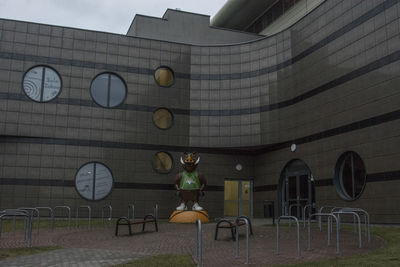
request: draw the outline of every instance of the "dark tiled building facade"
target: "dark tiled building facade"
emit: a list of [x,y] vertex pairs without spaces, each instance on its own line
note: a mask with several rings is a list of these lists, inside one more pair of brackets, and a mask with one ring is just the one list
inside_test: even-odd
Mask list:
[[[178,202],[172,185],[176,173],[180,170],[179,157],[185,150],[198,150],[202,156],[199,168],[208,179],[208,189],[202,203],[212,217],[222,217],[224,213],[224,179],[250,179],[253,183],[254,217],[263,217],[263,200],[274,200],[277,212],[284,212],[284,173],[296,159],[308,165],[314,187],[313,202],[317,205],[352,206],[367,209],[373,222],[400,223],[399,195],[400,177],[400,92],[398,87],[400,68],[400,5],[399,1],[352,1],[328,0],[288,29],[274,35],[242,43],[210,46],[178,43],[9,20],[0,19],[0,208],[28,206],[91,205],[98,217],[102,206],[112,204],[114,216],[124,216],[128,204],[134,203],[138,215],[149,212],[156,202],[160,205],[159,217],[168,217]],[[108,167],[113,177],[112,192],[100,201],[87,201],[75,190],[75,178],[80,167],[89,162],[98,162]],[[61,92],[48,102],[33,101],[24,91],[23,80],[30,69],[37,66],[48,67],[61,77]],[[114,108],[103,107],[94,101],[90,89],[95,77],[103,73],[117,76],[126,87],[126,96]],[[356,177],[354,169],[357,164],[364,164],[365,183],[335,181],[336,174],[350,169],[350,177]],[[167,66],[174,73],[174,83],[168,87],[158,86],[153,72],[161,66]],[[172,113],[172,126],[165,129],[156,126],[152,115],[158,108],[165,108]],[[152,160],[157,152],[167,152],[173,159],[171,171],[158,172]],[[346,167],[338,161],[344,155],[350,155]],[[244,167],[240,172],[234,168],[238,162]],[[291,151],[291,144],[296,144],[295,152]]]

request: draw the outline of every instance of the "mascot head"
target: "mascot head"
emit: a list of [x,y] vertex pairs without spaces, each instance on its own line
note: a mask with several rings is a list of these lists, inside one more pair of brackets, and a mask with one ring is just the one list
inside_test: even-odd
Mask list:
[[186,152],[185,152],[183,156],[181,156],[180,161],[184,169],[189,173],[195,171],[199,162],[200,162],[200,157],[197,152],[190,153]]

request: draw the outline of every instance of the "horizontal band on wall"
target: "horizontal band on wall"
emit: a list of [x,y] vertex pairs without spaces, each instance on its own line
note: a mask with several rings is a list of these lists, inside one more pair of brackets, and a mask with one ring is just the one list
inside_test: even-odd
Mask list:
[[77,139],[70,139],[43,137],[9,136],[11,135],[0,135],[0,143],[22,143],[45,144],[80,146],[111,148],[124,149],[137,149],[159,151],[181,152],[190,151],[196,151],[200,153],[219,154],[242,155],[258,155],[290,147],[292,143],[299,145],[350,132],[355,131],[393,121],[400,119],[400,110],[391,112],[341,126],[306,136],[278,143],[251,147],[227,148],[193,147],[149,144],[129,143],[105,141],[101,141]]
[[[287,107],[301,102],[350,81],[368,73],[400,60],[400,51],[396,51],[389,55],[383,57],[355,70],[343,75],[320,86],[290,99],[275,103],[252,108],[221,110],[199,110],[189,109],[169,108],[172,113],[180,115],[201,116],[233,116],[254,114],[258,113],[265,112]],[[51,104],[63,104],[90,107],[100,107],[91,100],[64,98],[56,98],[48,103]],[[113,109],[148,112],[153,112],[160,107],[131,104],[123,104]],[[6,99],[24,101],[31,101],[25,94],[9,93],[0,93],[0,99]]]
[[[397,0],[387,0],[378,5],[346,25],[324,38],[318,42],[292,58],[272,66],[253,71],[240,73],[226,74],[201,74],[175,73],[175,77],[179,78],[195,80],[224,80],[241,79],[255,77],[280,70],[293,64],[304,58],[357,27],[400,2]],[[68,59],[56,58],[41,56],[37,56],[14,53],[0,52],[0,58],[6,59],[25,60],[50,64],[55,64],[78,67],[93,68],[111,71],[116,71],[140,74],[149,75],[153,75],[154,71],[153,69],[125,66],[113,64],[99,63],[94,62]]]
[[[382,172],[378,173],[367,174],[366,178],[366,182],[368,183],[375,182],[383,182],[395,180],[400,180],[400,171],[390,171],[386,172]],[[276,191],[278,189],[278,185],[263,185],[261,186],[256,186],[254,189],[255,192]],[[333,179],[323,179],[319,180],[315,180],[315,185],[316,187],[325,186],[332,186],[333,184]]]
[[[18,178],[0,178],[0,185],[13,185],[36,186],[44,186],[67,187],[74,187],[74,180],[67,180],[45,179],[40,179]],[[173,184],[165,184],[143,183],[138,183],[118,182],[114,182],[114,189],[129,189],[152,190],[176,190]],[[215,185],[206,185],[206,191],[224,191],[224,187]]]

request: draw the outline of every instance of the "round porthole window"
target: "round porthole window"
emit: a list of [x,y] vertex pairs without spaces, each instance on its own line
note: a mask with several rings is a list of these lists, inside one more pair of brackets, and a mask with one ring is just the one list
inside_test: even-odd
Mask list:
[[169,87],[173,85],[175,81],[174,74],[172,70],[168,67],[162,66],[155,70],[154,77],[158,85],[162,87]]
[[162,173],[169,173],[172,169],[173,165],[173,161],[172,157],[169,153],[165,152],[159,152],[155,154],[153,160],[153,167],[157,172]]
[[58,96],[61,92],[62,84],[61,79],[58,73],[53,69],[47,66],[36,66],[29,69],[25,74],[23,80],[23,90],[26,95],[31,99],[37,102],[47,102],[52,100]]
[[76,174],[75,179],[75,188],[79,195],[83,198],[87,200],[94,201],[101,200],[107,197],[111,193],[113,186],[113,176],[109,168],[103,164],[98,162],[89,162],[80,167]]
[[103,107],[108,108],[112,108],[117,106],[124,102],[127,94],[127,90],[125,82],[120,77],[115,74],[111,73],[103,73],[96,76],[92,82],[90,88],[90,92],[93,99],[97,104]]
[[167,129],[171,127],[173,122],[173,115],[168,109],[164,108],[160,108],[156,110],[155,110],[153,114],[153,121],[156,126],[157,127],[161,129]]
[[335,171],[334,183],[337,191],[339,195],[342,199],[350,201],[355,200],[360,197],[364,189],[366,182],[366,171],[365,166],[361,158],[357,153],[351,151],[345,153],[340,156],[336,164]]

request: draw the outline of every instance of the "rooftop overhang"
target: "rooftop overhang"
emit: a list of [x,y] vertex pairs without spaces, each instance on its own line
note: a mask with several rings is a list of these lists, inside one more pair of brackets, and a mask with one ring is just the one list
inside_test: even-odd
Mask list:
[[251,23],[261,15],[278,0],[228,0],[224,5],[211,20],[211,26],[233,29],[242,31],[246,29]]

